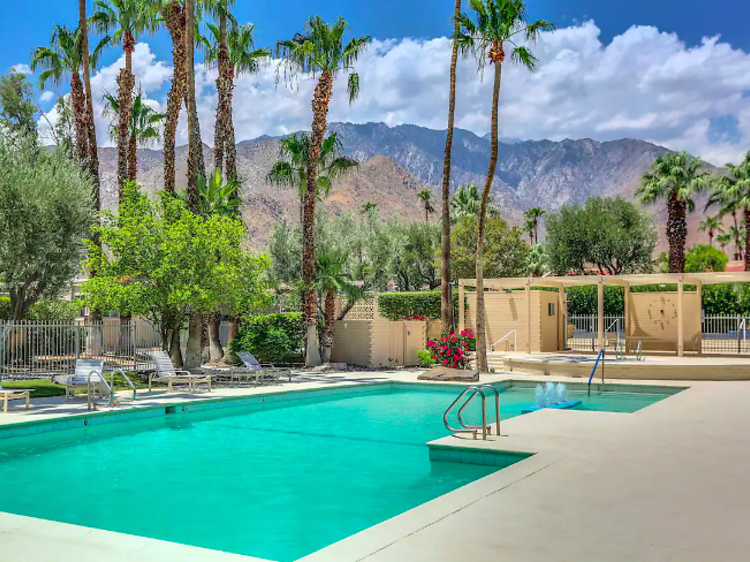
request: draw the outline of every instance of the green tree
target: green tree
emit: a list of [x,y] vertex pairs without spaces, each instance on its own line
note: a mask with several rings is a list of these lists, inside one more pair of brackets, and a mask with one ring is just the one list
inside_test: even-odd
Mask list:
[[235,133],[233,121],[233,93],[235,77],[257,73],[261,67],[271,57],[271,50],[266,48],[256,48],[253,41],[254,24],[240,25],[231,17],[231,25],[227,32],[227,20],[230,19],[226,9],[226,0],[221,0],[218,13],[219,25],[207,24],[211,38],[202,38],[206,51],[205,60],[210,64],[215,64],[220,72],[216,82],[218,95],[214,150],[214,167],[220,170],[225,164],[226,178],[237,179]]
[[451,199],[451,216],[454,223],[459,221],[466,216],[477,217],[479,210],[481,197],[477,186],[473,184],[467,184],[459,187]]
[[312,104],[313,117],[307,171],[307,182],[303,210],[303,241],[302,278],[304,294],[304,315],[307,337],[306,366],[320,365],[317,337],[317,313],[315,293],[313,285],[316,258],[315,239],[315,210],[318,193],[318,164],[320,151],[326,134],[329,105],[332,98],[334,81],[340,71],[349,72],[347,88],[351,104],[358,96],[360,89],[359,75],[353,71],[353,65],[371,40],[370,36],[353,38],[345,45],[343,37],[349,25],[340,16],[334,24],[326,24],[319,16],[311,16],[302,34],[297,34],[292,40],[278,41],[276,50],[281,59],[276,71],[284,74],[288,81],[301,74],[311,74],[317,78]]
[[83,300],[87,305],[104,310],[117,310],[121,313],[144,316],[160,329],[164,349],[169,351],[177,364],[182,364],[179,341],[180,329],[191,315],[209,312],[222,307],[233,307],[256,298],[262,299],[265,288],[262,279],[270,264],[264,256],[251,254],[242,249],[245,231],[241,222],[233,217],[214,215],[204,217],[190,212],[182,201],[164,192],[154,202],[133,183],[126,182],[118,215],[107,214],[103,226],[96,228],[106,251],[89,241],[89,265],[100,274],[83,285]]
[[118,164],[117,172],[119,197],[121,197],[125,180],[135,181],[128,169],[129,143],[129,129],[133,104],[133,91],[136,84],[132,69],[132,56],[135,46],[141,35],[147,32],[155,32],[158,28],[157,3],[152,0],[96,0],[94,4],[95,11],[89,20],[99,32],[111,33],[109,43],[113,45],[122,45],[125,56],[125,67],[120,70],[117,80],[119,90],[118,97]]
[[54,126],[52,136],[56,145],[72,153],[75,148],[75,125],[70,96],[60,96],[56,102],[55,108],[57,115],[57,119]]
[[454,31],[450,69],[448,121],[446,140],[441,193],[442,204],[441,221],[441,320],[443,333],[448,333],[453,330],[454,322],[451,283],[451,257],[450,240],[451,226],[450,203],[450,177],[455,118],[457,65],[459,52],[459,47],[457,39],[460,32],[461,0],[456,0],[454,11]]
[[653,254],[657,238],[650,214],[642,212],[638,205],[621,198],[592,197],[583,205],[564,205],[560,211],[550,214],[547,219],[546,250],[552,270],[561,276],[573,271],[579,274],[589,273],[592,268],[611,275],[629,273],[650,272],[653,268]]
[[698,244],[689,249],[686,254],[686,259],[685,272],[695,273],[708,272],[723,272],[728,262],[728,258],[724,252],[710,245],[704,244]]
[[750,151],[748,151],[739,165],[727,164],[729,173],[718,180],[719,184],[718,190],[724,205],[743,214],[743,228],[744,232],[738,239],[744,251],[738,250],[740,254],[744,253],[745,271],[750,271]]
[[[137,174],[137,147],[149,147],[161,139],[161,125],[167,116],[155,110],[144,101],[142,92],[140,90],[134,99],[130,115],[128,149],[128,165],[127,176],[130,181],[135,181]],[[110,126],[110,139],[116,142],[119,138],[119,98],[105,92],[103,99],[105,103],[104,115],[113,119]]]
[[[492,217],[487,220],[484,238],[484,259],[487,276],[491,278],[518,277],[526,275],[530,256],[530,247],[523,239],[523,231],[517,227],[510,227],[505,220],[499,217]],[[477,236],[477,221],[469,217],[464,217],[453,229],[452,235],[453,267],[454,281],[473,278],[475,271],[475,252]]]
[[[72,106],[75,128],[75,143],[76,153],[82,163],[86,163],[89,156],[89,148],[88,109],[84,85],[80,75],[83,68],[83,34],[80,28],[71,30],[64,26],[56,24],[53,29],[49,47],[39,47],[34,50],[31,57],[31,69],[36,72],[37,68],[45,69],[39,76],[39,89],[44,89],[49,80],[56,86],[60,86],[66,77],[70,76]],[[111,39],[105,36],[90,55],[90,65],[95,68],[101,53]]]
[[525,0],[471,0],[470,5],[476,16],[476,21],[471,19],[466,13],[460,16],[460,31],[455,38],[463,52],[473,51],[478,61],[480,73],[488,60],[494,69],[493,93],[491,115],[491,152],[488,172],[482,195],[478,217],[476,260],[477,301],[476,305],[477,367],[481,372],[487,372],[484,292],[483,247],[487,210],[498,158],[499,126],[499,104],[502,70],[506,55],[505,46],[511,47],[511,61],[521,65],[530,71],[537,70],[538,60],[527,47],[516,43],[522,36],[528,44],[534,42],[542,31],[554,29],[554,25],[544,20],[528,23]]
[[435,223],[422,223],[418,222],[404,223],[390,221],[387,226],[393,237],[392,255],[390,269],[392,277],[400,291],[418,291],[424,288],[435,289],[440,285],[440,278],[436,260],[440,243],[440,227]]
[[0,232],[0,277],[10,297],[12,308],[12,320],[22,320],[32,305],[42,297],[55,297],[69,282],[77,271],[85,251],[83,241],[89,234],[94,215],[91,180],[64,148],[48,151],[37,148],[35,139],[26,138],[12,146],[9,139],[0,140]]
[[0,77],[0,132],[4,135],[14,139],[21,137],[30,137],[37,138],[37,132],[35,116],[37,107],[33,100],[33,88],[24,74],[13,69]]
[[737,226],[730,226],[729,233],[731,240],[735,245],[735,249],[734,260],[742,260],[746,257],[743,252],[745,248],[747,234],[744,228]]
[[531,227],[530,234],[533,234],[533,244],[539,244],[538,234],[539,222],[544,215],[546,214],[546,210],[539,207],[532,207],[525,212],[524,215],[528,225]]
[[417,199],[422,205],[424,209],[425,215],[425,222],[429,222],[429,215],[435,211],[434,207],[432,206],[431,201],[432,192],[428,189],[423,189],[425,190],[420,190],[417,194]]
[[699,223],[699,230],[703,231],[708,233],[709,241],[709,245],[713,245],[713,241],[716,234],[717,233],[721,234],[725,232],[720,217],[709,216],[705,219]]
[[346,295],[349,300],[355,300],[361,292],[360,288],[356,286],[347,268],[348,255],[346,251],[335,249],[327,252],[318,254],[315,282],[316,287],[324,302],[324,327],[321,342],[321,356],[324,363],[329,362],[334,339],[335,305],[336,295]]
[[549,260],[544,245],[540,244],[536,244],[531,246],[528,259],[528,274],[534,277],[541,277],[550,271],[549,264]]
[[720,246],[722,251],[724,252],[727,246],[731,243],[732,239],[731,234],[727,233],[723,233],[716,236],[716,240]]
[[[300,221],[303,222],[304,201],[307,188],[307,172],[311,145],[309,135],[305,133],[291,135],[283,139],[280,144],[280,159],[274,163],[266,178],[267,182],[280,187],[297,189],[300,205]],[[336,133],[330,133],[323,142],[319,150],[317,174],[317,188],[316,199],[322,200],[329,195],[334,182],[341,177],[348,171],[359,166],[357,161],[342,155],[343,146]]]
[[661,200],[666,200],[667,204],[668,218],[666,232],[670,250],[669,269],[672,273],[684,272],[684,254],[687,234],[686,215],[694,210],[695,206],[693,196],[707,185],[706,180],[701,171],[702,165],[699,159],[691,157],[687,152],[675,153],[668,152],[657,158],[648,171],[641,177],[640,184],[635,193],[642,203],[651,204]]

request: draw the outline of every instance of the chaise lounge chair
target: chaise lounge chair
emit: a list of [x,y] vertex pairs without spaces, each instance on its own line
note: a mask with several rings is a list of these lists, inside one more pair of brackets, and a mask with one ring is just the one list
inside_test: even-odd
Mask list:
[[[274,381],[279,380],[280,376],[284,375],[288,376],[289,382],[291,382],[291,369],[287,368],[276,367],[272,364],[261,364],[250,352],[244,351],[235,353],[242,361],[244,366],[247,371],[245,373],[255,377],[256,385],[267,379]],[[244,374],[238,372],[235,376]]]
[[156,351],[151,354],[157,369],[149,375],[149,393],[152,389],[152,381],[163,381],[168,383],[168,392],[173,392],[173,383],[187,383],[189,391],[193,391],[198,383],[207,383],[208,387],[208,391],[212,391],[212,375],[203,375],[193,374],[188,371],[175,369],[171,359],[167,353],[163,351]]
[[12,389],[4,388],[0,384],[0,397],[3,401],[3,412],[8,413],[8,405],[9,401],[14,400],[25,399],[26,403],[26,410],[30,409],[30,395],[31,389]]
[[77,359],[74,374],[69,376],[66,381],[66,399],[74,398],[76,390],[84,389],[88,391],[90,384],[95,396],[100,396],[104,393],[110,393],[110,387],[103,378],[104,360],[90,359]]

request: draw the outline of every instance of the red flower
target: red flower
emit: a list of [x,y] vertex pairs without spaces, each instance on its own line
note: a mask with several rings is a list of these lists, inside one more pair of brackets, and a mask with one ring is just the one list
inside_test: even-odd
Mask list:
[[450,364],[449,363],[449,362],[446,358],[444,361],[443,359],[443,364],[446,365]]
[[433,360],[437,360],[438,358],[438,356],[436,355],[434,355],[432,356]]

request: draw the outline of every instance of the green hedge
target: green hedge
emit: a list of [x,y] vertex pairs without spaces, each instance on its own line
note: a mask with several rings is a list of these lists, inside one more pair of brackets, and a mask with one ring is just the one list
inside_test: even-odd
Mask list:
[[[387,293],[379,295],[378,299],[379,315],[387,319],[394,321],[406,319],[439,319],[441,315],[441,291],[425,291],[417,293]],[[458,295],[454,293],[453,303],[455,315],[458,313]]]
[[261,362],[280,362],[304,347],[304,334],[301,313],[294,312],[292,313],[275,313],[255,316],[245,321],[231,345],[232,352],[249,351]]
[[[597,314],[598,308],[598,286],[594,285],[586,285],[588,286],[572,287],[567,289],[568,311],[569,316],[588,315]],[[620,315],[624,314],[624,291],[623,287],[606,286],[604,293],[604,315]]]

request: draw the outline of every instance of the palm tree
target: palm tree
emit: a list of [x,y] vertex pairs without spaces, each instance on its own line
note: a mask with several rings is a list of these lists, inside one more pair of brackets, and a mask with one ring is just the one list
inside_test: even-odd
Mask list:
[[431,204],[431,198],[432,192],[427,189],[417,192],[417,198],[422,204],[424,208],[425,214],[425,222],[429,222],[429,215],[435,211],[435,210]]
[[[280,142],[280,160],[275,162],[266,178],[267,182],[280,187],[297,189],[300,204],[300,220],[303,221],[304,200],[307,187],[307,173],[310,149],[310,136],[305,133],[289,135]],[[360,165],[357,161],[342,155],[343,146],[336,133],[330,133],[323,142],[319,151],[318,164],[317,190],[316,198],[321,201],[330,194],[334,181],[341,177],[344,173]]]
[[527,42],[534,42],[542,31],[554,29],[554,24],[541,19],[531,24],[527,21],[525,0],[471,0],[470,4],[476,15],[476,22],[463,12],[459,19],[460,29],[455,38],[459,45],[459,49],[465,52],[473,51],[478,61],[480,73],[488,59],[494,68],[493,96],[491,114],[491,141],[492,145],[489,167],[480,205],[478,216],[476,262],[476,290],[477,294],[476,309],[477,367],[480,371],[487,371],[483,267],[484,253],[484,235],[488,204],[498,158],[499,101],[502,72],[502,66],[505,61],[505,45],[512,46],[511,61],[520,64],[532,72],[538,67],[538,60],[526,46],[519,46],[516,42],[519,36],[524,37]]
[[722,177],[718,180],[719,184],[718,190],[726,205],[734,211],[743,213],[743,234],[736,239],[741,243],[744,249],[737,251],[741,258],[744,252],[745,265],[743,270],[750,271],[750,151],[748,151],[739,165],[727,164],[729,171],[728,175]]
[[[137,148],[150,146],[161,138],[160,125],[165,119],[166,115],[155,110],[144,102],[142,93],[140,90],[134,100],[129,123],[128,162],[128,180],[136,182],[137,170]],[[104,114],[112,119],[119,115],[119,98],[105,92],[103,99],[105,103]],[[110,138],[114,141],[119,138],[118,123],[114,119],[110,126]]]
[[317,289],[324,297],[324,327],[322,341],[322,361],[326,363],[330,361],[333,338],[335,315],[335,298],[337,294],[346,294],[352,300],[357,299],[362,291],[355,284],[347,270],[348,253],[341,250],[330,250],[326,252],[318,252],[316,274],[314,280],[314,284]]
[[[88,153],[87,157],[88,168],[94,184],[94,194],[95,208],[97,212],[101,210],[100,191],[100,183],[98,153],[98,145],[93,106],[93,101],[90,77],[91,65],[91,58],[89,52],[88,29],[88,23],[86,13],[86,0],[79,0],[79,28],[81,32],[81,40],[83,56],[82,60],[84,89],[87,107],[86,116],[86,124],[88,132],[87,136],[88,140]],[[98,235],[95,234],[95,243],[98,239]]]
[[317,78],[312,104],[313,118],[307,172],[307,183],[304,204],[302,229],[303,233],[303,249],[302,270],[304,314],[307,334],[306,366],[315,366],[320,364],[317,340],[315,293],[312,286],[315,267],[315,240],[314,225],[315,209],[318,192],[318,166],[319,154],[326,134],[329,105],[332,98],[335,77],[341,71],[349,72],[347,88],[350,104],[357,98],[360,90],[359,75],[353,71],[353,65],[371,40],[370,36],[353,38],[345,45],[342,37],[349,26],[340,16],[334,24],[326,24],[319,16],[312,16],[305,25],[304,33],[295,35],[294,39],[277,42],[277,55],[282,57],[277,69],[289,80],[293,79],[300,73],[310,73]]
[[703,189],[706,184],[706,178],[701,172],[701,162],[696,158],[692,158],[687,152],[675,153],[668,152],[656,158],[650,169],[641,177],[640,184],[635,193],[642,203],[650,204],[660,200],[667,200],[668,219],[666,231],[669,245],[669,272],[674,273],[684,272],[685,260],[685,243],[687,235],[686,214],[693,211],[695,207],[693,195]]
[[746,232],[744,228],[737,226],[730,226],[729,233],[732,241],[735,245],[735,249],[734,260],[742,260],[746,257],[743,253],[743,249],[746,245]]
[[523,232],[528,232],[529,236],[529,244],[533,246],[534,244],[534,230],[535,228],[533,220],[527,217],[524,222]]
[[538,244],[538,232],[539,222],[542,217],[546,214],[546,210],[542,209],[539,207],[532,207],[525,212],[524,216],[530,223],[533,233],[533,237],[532,244]]
[[716,240],[719,245],[724,252],[726,247],[730,244],[732,240],[731,234],[727,233],[723,233],[716,236]]
[[529,274],[534,277],[540,277],[546,274],[549,270],[549,261],[544,246],[540,244],[536,244],[532,246],[529,254],[528,263]]
[[169,193],[175,193],[175,141],[180,111],[187,89],[187,55],[185,41],[186,14],[181,0],[165,0],[162,10],[162,16],[170,35],[172,43],[173,69],[172,83],[167,98],[166,120],[164,130],[164,190]]
[[[80,27],[72,30],[60,25],[54,25],[49,47],[38,47],[33,51],[30,64],[33,72],[40,68],[46,69],[39,75],[39,86],[42,91],[49,80],[56,86],[60,86],[66,77],[70,75],[70,81],[72,104],[76,137],[75,144],[77,154],[82,164],[86,163],[89,153],[89,131],[87,127],[87,100],[83,82],[79,76],[84,64],[83,34]],[[97,46],[94,51],[89,57],[89,64],[95,67],[102,51],[110,39],[106,37]]]
[[119,196],[121,197],[124,183],[128,178],[128,161],[129,125],[131,117],[135,79],[132,70],[132,56],[136,42],[144,32],[155,32],[158,28],[156,4],[153,0],[96,0],[94,13],[91,20],[96,29],[103,32],[111,32],[111,44],[121,44],[125,55],[125,67],[121,69],[117,80],[119,91],[118,104],[119,108],[118,137],[118,178]]
[[232,114],[234,79],[242,75],[257,73],[263,63],[267,61],[271,55],[271,49],[255,48],[253,38],[254,24],[238,25],[233,19],[231,28],[226,32],[226,19],[223,8],[219,11],[220,25],[207,24],[211,37],[202,37],[201,41],[204,47],[206,63],[218,65],[219,75],[216,81],[218,96],[214,151],[214,166],[221,170],[225,165],[227,178],[237,179],[235,135]]
[[481,197],[477,186],[473,184],[460,186],[451,199],[451,216],[454,221],[458,221],[466,216],[477,216],[479,211]]
[[709,241],[709,245],[713,245],[713,242],[716,232],[720,233],[724,233],[723,225],[719,217],[710,216],[705,219],[699,223],[699,230],[708,232]]
[[459,50],[459,46],[456,38],[460,32],[461,0],[456,0],[454,11],[454,34],[450,70],[449,102],[448,121],[442,183],[441,244],[441,320],[443,333],[450,333],[454,327],[453,307],[450,281],[451,277],[451,266],[450,255],[451,241],[450,237],[451,225],[450,206],[450,178],[453,140],[455,119],[457,66]]

